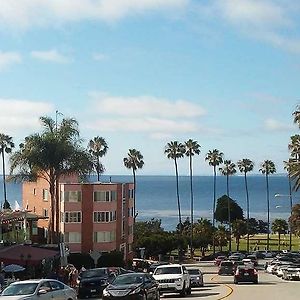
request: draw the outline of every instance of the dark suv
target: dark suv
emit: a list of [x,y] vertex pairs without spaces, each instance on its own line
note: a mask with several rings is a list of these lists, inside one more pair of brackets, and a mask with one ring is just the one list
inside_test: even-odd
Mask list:
[[90,269],[85,271],[80,274],[79,282],[78,295],[79,298],[90,297],[95,295],[102,296],[103,289],[116,277],[116,273],[114,272],[110,272],[112,271],[108,268],[102,267],[104,268],[98,268]]
[[225,260],[221,262],[219,266],[218,275],[233,275],[234,273],[234,263],[231,261],[229,260]]

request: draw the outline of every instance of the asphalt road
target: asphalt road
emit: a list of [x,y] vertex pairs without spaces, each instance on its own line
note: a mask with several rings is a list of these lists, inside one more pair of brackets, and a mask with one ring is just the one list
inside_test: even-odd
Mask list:
[[[200,288],[193,288],[191,295],[185,297],[184,300],[193,300],[197,299],[208,300],[219,300],[223,299],[234,300],[294,300],[300,300],[300,281],[286,281],[274,275],[268,274],[263,270],[264,261],[260,261],[259,280],[259,284],[245,283],[240,283],[237,285],[233,284],[233,276],[219,276],[217,273],[217,267],[211,262],[201,262],[197,264],[204,274],[204,287]],[[163,294],[161,299],[171,300],[182,299],[178,294]]]

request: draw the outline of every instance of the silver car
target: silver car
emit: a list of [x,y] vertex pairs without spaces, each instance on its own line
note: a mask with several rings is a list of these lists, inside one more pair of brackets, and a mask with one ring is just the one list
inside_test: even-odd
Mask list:
[[63,283],[59,281],[52,279],[33,279],[31,280],[17,281],[12,283],[6,288],[3,291],[0,296],[1,300],[21,300],[25,299],[36,300],[36,299],[43,300],[53,299],[58,300],[77,300],[77,295],[76,291]]
[[199,268],[195,267],[187,267],[187,270],[190,275],[191,287],[202,287],[204,286],[203,275],[203,274]]

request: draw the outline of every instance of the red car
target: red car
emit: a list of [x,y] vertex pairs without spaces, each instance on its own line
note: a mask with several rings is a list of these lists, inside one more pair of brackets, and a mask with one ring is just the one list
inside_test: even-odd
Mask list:
[[219,257],[215,258],[215,263],[214,261],[215,265],[219,266],[222,261],[226,259],[226,256],[217,256]]

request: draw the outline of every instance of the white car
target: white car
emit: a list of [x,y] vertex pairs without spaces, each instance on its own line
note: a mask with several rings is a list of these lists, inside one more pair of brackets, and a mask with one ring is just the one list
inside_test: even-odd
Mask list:
[[159,289],[160,293],[178,293],[182,296],[191,294],[191,281],[190,276],[185,266],[178,264],[172,264],[168,265],[162,265],[157,267],[152,275],[159,284]]
[[12,283],[6,288],[3,291],[0,295],[1,300],[29,300],[27,299],[34,300],[54,300],[77,300],[77,295],[76,291],[63,283],[59,281],[52,279],[34,279],[32,280],[17,281]]

